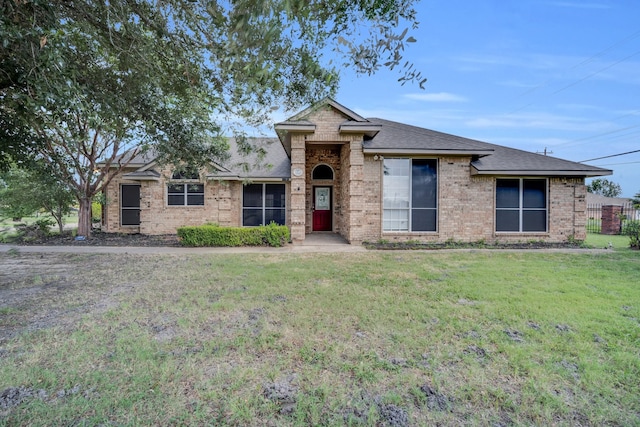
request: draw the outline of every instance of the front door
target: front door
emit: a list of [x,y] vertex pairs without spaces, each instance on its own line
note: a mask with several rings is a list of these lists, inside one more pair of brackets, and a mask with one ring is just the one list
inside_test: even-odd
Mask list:
[[331,197],[331,187],[314,187],[313,212],[313,231],[332,231],[332,220]]

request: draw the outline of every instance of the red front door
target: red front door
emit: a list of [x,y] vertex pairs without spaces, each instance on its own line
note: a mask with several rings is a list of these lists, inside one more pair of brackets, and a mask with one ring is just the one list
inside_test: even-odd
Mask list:
[[314,187],[313,198],[313,231],[332,231],[332,220],[331,197],[331,187]]

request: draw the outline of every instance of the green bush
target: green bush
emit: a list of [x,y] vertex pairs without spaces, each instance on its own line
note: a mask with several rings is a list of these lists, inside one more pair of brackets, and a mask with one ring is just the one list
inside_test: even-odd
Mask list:
[[631,220],[625,222],[623,226],[622,234],[626,235],[630,237],[630,247],[636,249],[640,249],[640,220]]
[[177,234],[183,246],[200,247],[213,246],[268,246],[279,247],[289,241],[289,229],[285,226],[278,225],[273,222],[266,226],[250,227],[224,227],[214,224],[210,224],[199,226],[187,226],[178,228]]
[[92,215],[92,222],[96,223],[97,222],[101,222],[102,220],[102,210],[103,206],[101,202],[97,201],[92,201],[92,205],[91,209]]

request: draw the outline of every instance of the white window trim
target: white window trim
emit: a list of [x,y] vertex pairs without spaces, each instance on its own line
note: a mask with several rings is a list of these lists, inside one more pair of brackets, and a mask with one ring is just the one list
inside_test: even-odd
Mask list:
[[[496,234],[549,234],[549,182],[548,178],[532,177],[523,177],[519,178],[513,177],[497,177],[495,183],[494,212],[494,229]],[[497,208],[497,184],[500,179],[505,180],[519,180],[519,186],[518,193],[519,199],[519,208]],[[545,208],[524,208],[523,203],[524,205],[524,180],[545,180]],[[545,218],[545,231],[523,231],[523,211],[543,211],[546,213]],[[499,210],[504,211],[518,211],[519,229],[518,231],[497,231],[497,213]]]

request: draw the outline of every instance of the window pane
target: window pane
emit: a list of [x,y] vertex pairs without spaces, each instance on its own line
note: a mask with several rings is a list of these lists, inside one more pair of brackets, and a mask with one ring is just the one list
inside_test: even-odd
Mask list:
[[243,226],[258,226],[262,224],[262,209],[243,209]]
[[121,207],[140,207],[140,186],[136,185],[122,185],[121,190],[122,196]]
[[194,206],[200,206],[204,205],[204,195],[197,195],[189,194],[187,197],[187,205]]
[[190,193],[204,193],[204,185],[202,184],[188,184],[187,187],[187,192]]
[[168,193],[184,193],[184,184],[171,184],[169,185],[168,186]]
[[409,217],[409,209],[384,209],[383,214],[383,229],[386,231],[408,231]]
[[331,168],[327,165],[318,165],[313,171],[312,175],[312,179],[317,180],[332,180],[333,178],[333,172]]
[[384,159],[383,198],[383,205],[385,209],[402,208],[408,208],[410,195],[409,184],[410,163],[409,159]]
[[525,179],[523,182],[523,208],[546,208],[546,180],[542,179]]
[[244,186],[243,192],[243,207],[262,207],[262,194],[263,184],[251,184]]
[[122,212],[121,219],[122,225],[140,225],[140,210],[136,209],[123,209]]
[[519,208],[519,179],[498,179],[496,183],[496,208]]
[[173,195],[169,194],[168,197],[168,205],[184,205],[184,197],[182,194],[178,195]]
[[496,210],[496,231],[501,232],[519,232],[519,210]]
[[436,209],[412,209],[412,231],[436,231]]
[[285,184],[266,184],[265,195],[265,207],[275,207],[284,208],[286,199],[285,194]]
[[437,204],[437,161],[432,159],[426,160],[413,160],[412,165],[412,208],[436,208]]
[[172,175],[172,179],[199,179],[199,175],[197,169],[196,169],[192,167],[187,167],[182,169],[174,171]]
[[265,212],[265,225],[271,223],[272,221],[280,225],[285,225],[285,209],[267,209]]
[[546,232],[546,210],[539,210],[531,211],[523,210],[523,232]]

